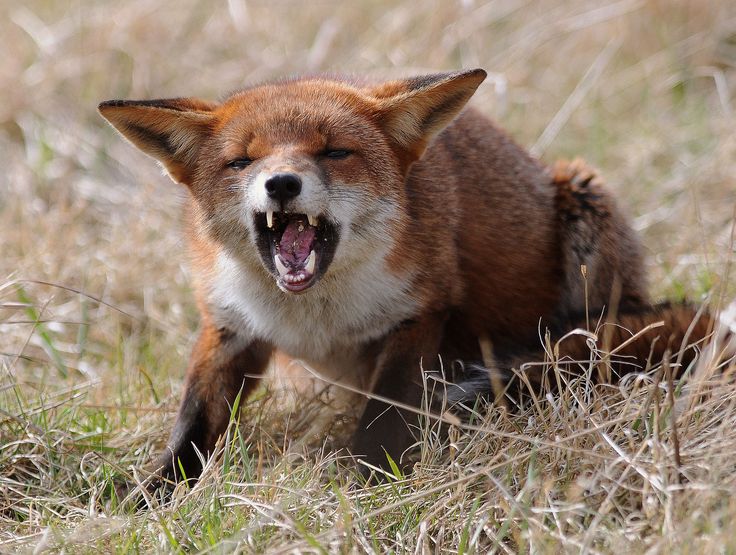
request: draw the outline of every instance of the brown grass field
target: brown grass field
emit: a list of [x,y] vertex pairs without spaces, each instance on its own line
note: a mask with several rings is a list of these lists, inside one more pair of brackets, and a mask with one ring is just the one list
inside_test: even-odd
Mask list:
[[137,512],[115,495],[115,482],[145,480],[144,466],[165,443],[181,391],[183,371],[197,324],[179,221],[179,206],[186,192],[167,180],[156,165],[117,136],[95,112],[100,100],[194,95],[212,99],[250,83],[290,74],[334,72],[393,77],[480,66],[491,74],[472,101],[545,161],[580,155],[601,170],[644,238],[653,291],[657,297],[686,298],[736,315],[734,227],[736,207],[736,7],[734,0],[501,0],[293,1],[279,0],[178,1],[0,0],[0,307],[0,552],[132,552],[669,553],[736,553],[736,388],[706,359],[669,391],[658,368],[610,387],[595,387],[580,378],[556,397],[538,399],[517,414],[490,407],[468,426],[451,429],[449,446],[428,423],[415,473],[381,486],[358,488],[349,462],[344,460],[344,431],[335,426],[323,442],[303,433],[316,408],[300,404],[290,410],[274,385],[247,401],[228,445],[193,490],[178,489],[171,502]]

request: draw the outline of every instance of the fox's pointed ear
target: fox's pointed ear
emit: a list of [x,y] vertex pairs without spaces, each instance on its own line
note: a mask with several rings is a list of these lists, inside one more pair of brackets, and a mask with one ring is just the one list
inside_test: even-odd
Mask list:
[[98,108],[102,116],[133,144],[145,153],[161,162],[173,180],[178,183],[191,184],[193,167],[200,145],[209,133],[214,120],[213,111],[218,105],[201,100],[177,98],[177,99],[138,101],[114,100],[101,103]]
[[379,124],[397,143],[416,160],[421,156],[430,139],[444,128],[462,109],[488,74],[482,68],[460,72],[429,75],[406,80],[388,82],[373,88],[368,92],[377,102]]

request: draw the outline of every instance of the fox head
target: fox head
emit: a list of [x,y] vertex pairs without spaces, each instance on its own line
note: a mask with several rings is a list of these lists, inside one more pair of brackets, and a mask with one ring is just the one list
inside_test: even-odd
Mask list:
[[368,85],[318,77],[263,84],[235,93],[219,104],[190,98],[139,101],[114,100],[100,103],[99,112],[128,140],[161,163],[173,180],[186,186],[193,197],[199,227],[232,255],[242,258],[256,252],[264,269],[272,276],[279,288],[288,293],[304,292],[317,284],[330,267],[333,273],[344,267],[358,267],[390,234],[389,230],[401,225],[402,209],[407,202],[403,185],[411,165],[421,157],[430,141],[459,113],[487,74],[478,69],[455,73],[445,73]]

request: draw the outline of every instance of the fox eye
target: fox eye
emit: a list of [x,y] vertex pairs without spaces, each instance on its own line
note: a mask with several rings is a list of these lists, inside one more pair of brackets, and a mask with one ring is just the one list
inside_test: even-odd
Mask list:
[[236,170],[241,170],[243,169],[252,163],[252,160],[248,158],[238,158],[227,162],[226,167]]
[[328,149],[324,151],[324,156],[333,159],[343,159],[347,157],[351,154],[351,151],[338,149]]

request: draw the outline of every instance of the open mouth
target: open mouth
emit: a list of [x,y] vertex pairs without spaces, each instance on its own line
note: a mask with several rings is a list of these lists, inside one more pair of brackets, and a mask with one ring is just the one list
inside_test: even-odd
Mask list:
[[302,292],[313,286],[324,273],[332,260],[336,248],[338,235],[336,226],[328,222],[324,218],[311,215],[279,212],[256,213],[257,244],[260,254],[266,266],[277,278],[277,285],[284,291],[294,293]]

